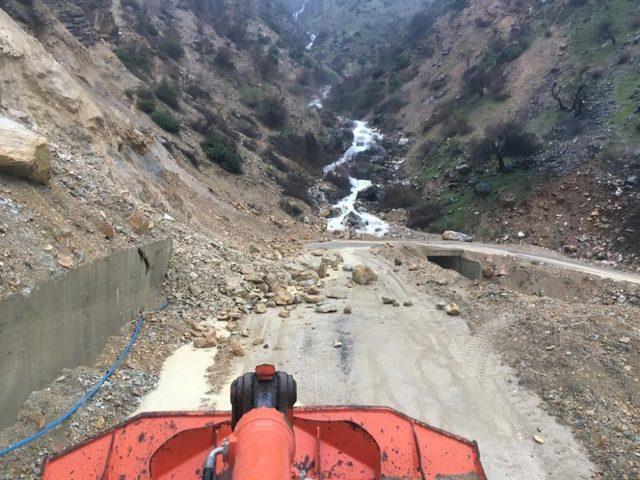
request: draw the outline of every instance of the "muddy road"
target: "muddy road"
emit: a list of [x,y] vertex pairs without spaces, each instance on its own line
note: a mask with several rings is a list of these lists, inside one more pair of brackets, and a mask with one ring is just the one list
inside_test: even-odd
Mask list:
[[[390,406],[429,424],[478,441],[486,472],[490,479],[530,480],[558,478],[589,479],[593,468],[583,449],[573,437],[571,431],[541,409],[539,398],[519,387],[513,372],[502,363],[480,331],[472,335],[463,318],[448,316],[436,307],[436,299],[423,292],[418,293],[401,273],[366,249],[335,245],[343,255],[347,265],[365,263],[378,272],[380,279],[374,285],[347,287],[349,274],[341,270],[326,280],[325,292],[337,297],[338,313],[320,314],[310,306],[301,305],[292,311],[290,319],[279,318],[275,310],[250,317],[249,328],[263,337],[265,343],[248,348],[246,356],[234,360],[233,370],[214,405],[222,410],[228,408],[228,386],[234,377],[260,363],[272,363],[294,375],[298,383],[299,403],[304,405],[353,404]],[[391,297],[401,303],[410,300],[414,305],[396,307],[382,304],[381,296]],[[344,305],[352,306],[352,314],[342,314]],[[534,434],[545,440],[541,445],[533,440]]]

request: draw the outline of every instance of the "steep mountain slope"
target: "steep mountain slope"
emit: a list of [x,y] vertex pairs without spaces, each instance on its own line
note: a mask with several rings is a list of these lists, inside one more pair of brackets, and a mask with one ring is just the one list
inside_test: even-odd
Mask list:
[[380,0],[284,0],[286,5],[303,31],[307,32],[311,37],[309,52],[314,58],[340,74],[349,73],[355,70],[360,66],[375,59],[376,47],[381,38],[390,38],[399,34],[398,27],[402,26],[402,20],[409,18],[419,10],[431,4],[432,0],[400,0],[396,1]]
[[638,127],[640,6],[627,0],[553,2],[476,0],[465,2],[438,2],[405,22],[402,36],[383,39],[377,46],[377,56],[333,88],[329,105],[355,116],[370,118],[387,132],[400,131],[411,140],[394,155],[406,158],[404,178],[412,183],[397,206],[409,207],[410,225],[440,231],[449,228],[475,232],[493,240],[514,239],[551,247],[602,260],[637,262],[640,204],[638,185],[640,135]]
[[[313,78],[305,85],[297,78],[313,65],[302,57],[289,14],[274,2],[139,2],[135,0],[88,2],[2,0],[0,14],[0,117],[15,121],[45,138],[53,155],[53,177],[47,186],[35,186],[9,175],[0,175],[1,240],[4,256],[0,270],[0,295],[28,291],[35,281],[55,275],[109,250],[172,232],[173,220],[235,243],[254,240],[258,230],[266,242],[286,231],[301,232],[303,225],[280,210],[313,220],[313,213],[307,205],[294,198],[281,199],[280,191],[289,170],[311,172],[326,162],[319,116],[308,109],[307,89],[312,89]],[[146,228],[133,228],[139,216]]]

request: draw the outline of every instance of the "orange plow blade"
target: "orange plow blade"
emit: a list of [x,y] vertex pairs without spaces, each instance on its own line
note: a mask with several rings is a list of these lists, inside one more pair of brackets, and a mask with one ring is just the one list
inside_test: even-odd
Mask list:
[[[425,425],[388,408],[364,407],[351,408],[336,407],[332,408],[296,408],[293,413],[293,431],[295,439],[295,454],[290,478],[368,480],[373,479],[480,480],[486,478],[480,462],[477,444]],[[231,435],[231,415],[227,413],[193,414],[163,414],[144,414],[46,462],[42,479],[48,480],[85,480],[90,479],[113,480],[134,480],[202,479],[204,461],[212,447],[219,446]],[[216,473],[223,478],[225,467],[220,463]]]

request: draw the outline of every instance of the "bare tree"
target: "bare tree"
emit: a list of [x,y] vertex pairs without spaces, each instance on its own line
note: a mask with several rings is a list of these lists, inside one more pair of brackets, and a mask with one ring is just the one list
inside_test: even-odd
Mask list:
[[551,93],[553,98],[556,100],[561,110],[567,112],[574,112],[575,117],[583,115],[586,105],[587,96],[586,93],[586,86],[583,82],[577,87],[576,91],[571,100],[570,105],[565,104],[561,97],[562,87],[557,80],[553,85]]
[[510,171],[505,162],[505,158],[510,157],[524,157],[532,155],[538,151],[539,147],[539,143],[538,139],[534,134],[527,132],[521,124],[514,122],[503,122],[488,127],[484,138],[478,139],[471,143],[470,154],[474,162],[485,162],[495,157],[498,163],[498,171],[505,173]]

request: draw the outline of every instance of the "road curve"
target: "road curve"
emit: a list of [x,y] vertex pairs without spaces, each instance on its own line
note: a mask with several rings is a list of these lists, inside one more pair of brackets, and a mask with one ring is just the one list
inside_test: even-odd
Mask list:
[[478,243],[467,243],[438,240],[416,240],[398,239],[396,240],[335,240],[323,242],[316,242],[308,244],[306,248],[313,249],[367,248],[389,243],[396,245],[420,245],[438,248],[452,249],[479,254],[510,257],[528,261],[536,261],[542,264],[588,274],[615,281],[632,283],[640,286],[640,275],[629,272],[620,271],[608,268],[592,266],[586,263],[570,259],[554,252],[542,253],[536,253],[517,247]]

